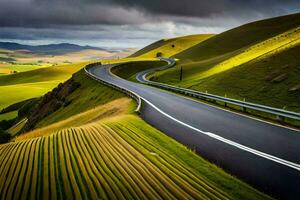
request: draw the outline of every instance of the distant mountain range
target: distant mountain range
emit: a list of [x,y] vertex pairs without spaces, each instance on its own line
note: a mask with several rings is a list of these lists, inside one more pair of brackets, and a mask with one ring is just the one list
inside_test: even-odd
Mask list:
[[67,43],[54,44],[44,45],[33,46],[31,45],[23,45],[18,43],[6,42],[0,42],[0,49],[13,50],[27,50],[33,53],[42,54],[49,54],[53,55],[69,53],[78,51],[90,49],[95,50],[105,50],[105,49],[97,47],[87,46],[83,46]]

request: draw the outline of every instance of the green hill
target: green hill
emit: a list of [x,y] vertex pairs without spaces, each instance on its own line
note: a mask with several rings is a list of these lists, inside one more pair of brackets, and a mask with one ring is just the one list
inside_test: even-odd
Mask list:
[[[217,94],[222,96],[226,95],[233,98],[242,99],[246,98],[247,101],[254,102],[291,110],[300,111],[299,90],[299,83],[300,71],[299,73],[300,59],[299,49],[300,41],[300,14],[292,15],[274,18],[251,23],[239,27],[225,32],[210,38],[172,57],[179,59],[178,66],[183,66],[183,81],[179,82],[179,67],[156,73],[153,78],[154,80],[197,90]],[[276,95],[276,100],[273,96]]]
[[83,67],[87,63],[80,63],[78,64],[62,65],[44,68],[20,73],[3,76],[0,76],[0,94],[4,94],[0,99],[0,110],[5,107],[18,102],[28,99],[41,96],[55,87],[61,82],[63,82],[72,76],[71,75]]
[[163,39],[153,43],[138,51],[129,57],[149,58],[153,58],[156,57],[158,53],[160,53],[160,57],[170,57],[191,47],[198,44],[203,41],[213,36],[213,34],[201,34],[197,35],[193,35],[174,38],[168,39]]
[[201,61],[212,58],[216,58],[220,56],[224,56],[225,54],[229,54],[233,55],[239,53],[235,51],[240,51],[257,43],[262,42],[277,35],[281,34],[289,30],[296,28],[300,25],[300,13],[291,15],[273,18],[254,22],[247,24],[241,26],[222,33],[208,39],[182,52],[180,52],[173,56],[181,60],[194,61]]

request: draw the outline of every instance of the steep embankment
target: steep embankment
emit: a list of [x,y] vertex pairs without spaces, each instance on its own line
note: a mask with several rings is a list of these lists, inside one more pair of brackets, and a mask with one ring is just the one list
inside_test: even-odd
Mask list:
[[99,85],[99,83],[93,79],[87,78],[83,70],[81,70],[72,76],[72,78],[67,81],[60,87],[58,87],[44,96],[40,101],[38,106],[33,110],[29,117],[28,123],[32,122],[34,126],[28,124],[28,129],[25,130],[27,131],[31,129],[39,127],[40,128],[69,118],[75,115],[91,109],[93,109],[100,105],[103,105],[111,101],[124,97],[122,93],[115,92],[108,87],[103,85]]

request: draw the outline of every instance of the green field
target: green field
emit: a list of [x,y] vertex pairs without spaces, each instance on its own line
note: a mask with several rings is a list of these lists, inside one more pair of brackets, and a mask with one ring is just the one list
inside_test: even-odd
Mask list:
[[5,108],[5,107],[18,102],[28,99],[41,96],[49,91],[55,87],[60,83],[70,78],[72,74],[82,68],[86,63],[81,63],[79,64],[65,65],[49,67],[20,73],[3,76],[0,76],[0,92],[1,96],[0,101],[0,109]]
[[8,120],[13,119],[18,116],[16,115],[18,114],[17,111],[11,111],[13,112],[9,112],[4,114],[0,114],[0,121],[4,120]]
[[49,91],[55,87],[60,82],[56,81],[48,81],[46,82],[40,82],[21,84],[1,86],[0,87],[0,93],[4,95],[3,96],[0,100],[0,109],[5,108],[5,107],[18,102],[35,97],[41,96]]
[[5,75],[9,74],[22,72],[34,70],[38,69],[52,66],[52,64],[39,64],[34,63],[30,64],[6,64],[0,65],[0,74]]

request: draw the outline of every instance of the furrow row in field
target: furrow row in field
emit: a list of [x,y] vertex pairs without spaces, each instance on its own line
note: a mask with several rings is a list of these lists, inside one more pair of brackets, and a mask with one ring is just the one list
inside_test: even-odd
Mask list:
[[60,154],[60,158],[59,158],[62,162],[60,166],[62,171],[61,174],[62,172],[63,183],[65,191],[64,192],[69,195],[67,196],[71,199],[80,198],[81,196],[81,192],[76,180],[78,180],[76,172],[74,174],[73,167],[74,169],[73,163],[71,160],[68,150],[66,149],[67,147],[65,136],[66,132],[65,130],[61,132],[60,136],[57,141],[58,141],[58,150]]
[[76,168],[76,172],[78,175],[78,179],[82,181],[79,182],[83,182],[85,186],[84,188],[82,185],[82,189],[87,196],[88,199],[96,199],[97,197],[96,190],[95,192],[94,186],[94,182],[91,177],[92,175],[92,173],[87,167],[84,163],[84,160],[86,160],[86,158],[84,155],[80,155],[77,148],[78,148],[75,144],[74,137],[70,137],[72,136],[73,129],[68,129],[69,133],[67,134],[66,135],[67,140],[70,154],[71,157],[74,162],[74,167]]
[[[2,199],[7,199],[11,198],[11,195],[9,195],[14,186],[13,184],[17,177],[18,172],[19,172],[24,161],[24,157],[23,155],[25,154],[27,146],[28,146],[28,142],[26,142],[21,146],[23,147],[19,148],[17,154],[14,158],[10,164],[10,169],[9,167],[8,172],[9,172],[6,178],[6,184],[4,184],[4,186],[1,191],[2,197]],[[3,195],[4,194],[6,195]]]
[[35,199],[37,194],[38,178],[39,171],[43,169],[39,169],[39,160],[40,154],[39,156],[40,151],[42,138],[39,138],[36,146],[35,147],[34,151],[35,151],[32,159],[31,162],[33,162],[32,170],[31,175],[29,186],[29,189],[26,196],[31,199]]
[[97,143],[97,145],[103,149],[103,154],[107,155],[107,160],[113,164],[113,165],[109,167],[114,167],[117,169],[116,170],[120,171],[121,175],[125,177],[125,178],[133,188],[134,193],[136,193],[138,197],[145,199],[147,197],[144,191],[146,191],[144,183],[140,182],[135,182],[136,178],[137,178],[136,174],[129,170],[129,166],[128,166],[123,162],[119,156],[114,154],[113,150],[109,148],[109,146],[102,139],[99,135],[99,131],[93,127],[91,127],[92,131],[93,138]]
[[4,166],[5,166],[7,160],[9,155],[11,154],[11,150],[17,147],[15,146],[17,145],[7,145],[5,149],[4,149],[0,155],[0,171],[4,170],[1,168]]
[[133,180],[141,186],[140,188],[143,192],[148,198],[158,198],[159,200],[159,196],[154,189],[152,177],[147,173],[137,161],[137,160],[132,157],[131,158],[130,152],[122,151],[125,149],[121,150],[120,151],[121,145],[122,144],[118,144],[116,141],[108,139],[107,137],[110,133],[106,131],[100,127],[96,126],[98,127],[94,127],[97,131],[98,136],[102,136],[98,139],[102,139],[99,141],[105,141],[103,144],[107,147],[107,151],[110,151],[115,159],[121,163],[131,177],[133,177]]
[[20,194],[20,190],[22,189],[23,184],[23,180],[25,180],[27,169],[28,171],[28,164],[30,160],[28,158],[30,154],[31,148],[32,150],[32,145],[35,141],[33,140],[31,140],[27,142],[28,144],[23,155],[20,155],[23,157],[22,162],[22,164],[17,167],[20,167],[16,170],[17,174],[14,175],[11,187],[9,187],[8,196],[7,198],[10,199],[17,199],[17,197],[15,197],[15,195]]
[[[89,135],[89,136],[85,138],[89,144],[90,148],[91,147],[92,151],[95,151],[95,156],[97,156],[97,160],[100,167],[101,168],[103,169],[103,173],[106,178],[107,176],[107,179],[111,179],[111,181],[108,181],[109,185],[114,188],[115,188],[114,193],[119,194],[117,193],[122,193],[125,197],[130,199],[134,198],[134,199],[138,198],[137,194],[134,189],[136,187],[129,183],[131,183],[131,179],[130,177],[123,174],[123,170],[118,170],[117,168],[118,164],[115,165],[114,163],[106,153],[101,145],[99,145],[98,141],[91,135]],[[91,134],[93,132],[92,131],[91,127],[85,127],[82,131],[88,130]]]
[[32,176],[31,175],[33,171],[33,161],[35,153],[36,146],[38,145],[38,141],[39,140],[35,139],[31,146],[30,152],[27,159],[27,166],[26,175],[22,181],[22,187],[20,193],[15,194],[20,196],[19,197],[15,199],[24,199],[24,197],[27,197],[27,194],[30,193],[30,187],[29,187],[32,180]]
[[[172,179],[180,185],[181,183],[177,181],[181,179],[188,182],[199,191],[205,194],[210,198],[220,198],[227,199],[226,194],[218,190],[208,181],[202,178],[198,175],[193,172],[193,170],[187,168],[177,159],[176,159],[171,155],[164,152],[161,148],[157,148],[154,144],[149,142],[149,138],[145,138],[144,134],[137,135],[140,130],[132,124],[129,123],[125,126],[120,124],[110,125],[117,132],[126,140],[128,140],[130,144],[140,151],[144,155],[152,162],[163,171],[167,174],[170,174]],[[124,124],[124,122],[121,123]]]
[[3,195],[5,192],[7,188],[10,183],[10,176],[13,172],[14,174],[14,169],[17,162],[16,160],[20,159],[19,158],[20,151],[21,151],[25,144],[26,143],[20,143],[22,144],[18,144],[18,148],[17,146],[13,152],[12,150],[12,155],[7,156],[7,160],[6,164],[2,167],[5,169],[1,169],[1,175],[0,181],[1,179],[0,187],[0,191],[1,197],[3,200],[5,196]]
[[99,173],[99,177],[100,183],[102,187],[100,189],[99,187],[100,197],[102,192],[104,196],[105,191],[103,189],[104,187],[107,192],[107,196],[111,198],[123,199],[126,197],[131,198],[131,195],[130,197],[127,190],[123,195],[122,190],[121,191],[122,186],[120,183],[121,179],[117,177],[115,173],[111,171],[112,170],[106,166],[108,165],[104,163],[100,153],[97,152],[98,150],[91,139],[91,137],[87,134],[84,132],[88,132],[90,135],[90,130],[85,131],[85,130],[81,128],[77,129],[83,134],[78,134],[78,140],[82,142],[80,147],[85,148],[85,155],[89,156],[89,158],[95,166]]
[[[155,170],[153,170],[150,172],[156,175],[154,176],[161,179],[159,180],[163,182],[163,183],[173,194],[178,195],[177,198],[187,197],[202,198],[202,199],[206,197],[205,196],[201,196],[203,195],[199,193],[186,182],[180,179],[180,177],[179,177],[174,174],[170,174],[169,176],[165,176],[165,173],[161,173],[163,172],[159,169],[155,167]],[[140,159],[140,160],[142,163],[142,165],[146,165],[150,163],[152,167],[152,163],[145,159]],[[126,147],[130,149],[130,150],[133,149],[132,147],[127,145]],[[140,158],[142,158],[145,156],[141,155]],[[169,174],[171,172],[170,170]],[[173,180],[177,179],[176,180],[176,181]],[[181,191],[180,192],[180,193],[177,192]]]
[[[120,148],[118,149],[120,153],[127,151],[130,153],[129,156],[135,156],[128,159],[137,169],[141,171],[141,173],[145,173],[143,176],[147,178],[149,182],[154,182],[151,186],[155,189],[158,194],[165,195],[164,198],[175,198],[172,193],[175,192],[174,194],[180,196],[182,195],[181,192],[178,192],[178,188],[169,181],[164,175],[159,172],[155,166],[150,163],[140,154],[134,149],[129,146],[125,141],[118,136],[111,130],[107,127],[105,127],[110,133],[111,134],[107,136],[109,140],[117,140],[120,144]],[[147,168],[140,168],[140,166],[144,166]],[[190,195],[185,194],[186,198]],[[111,136],[114,135],[114,137]],[[138,163],[138,165],[135,164]]]
[[[124,126],[117,123],[113,126],[95,123],[75,128],[65,129],[48,136],[8,144],[1,146],[0,162],[0,193],[2,199],[226,199],[226,195],[217,190],[213,190],[211,185],[174,157],[169,155],[142,135],[138,135],[138,127],[129,123]],[[149,156],[152,152],[160,156]]]

